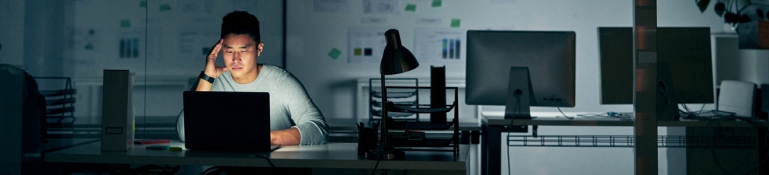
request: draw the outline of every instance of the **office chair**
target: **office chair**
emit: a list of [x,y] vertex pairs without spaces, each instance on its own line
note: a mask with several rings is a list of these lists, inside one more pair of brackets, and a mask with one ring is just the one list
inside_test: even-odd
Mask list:
[[753,107],[755,88],[756,88],[754,83],[742,81],[732,80],[722,80],[720,87],[720,92],[718,97],[717,106],[717,110],[722,111],[733,112],[736,116],[747,117],[753,117]]
[[[20,172],[20,174],[42,174],[42,169],[43,165],[41,156],[34,157],[29,155],[41,155],[42,144],[44,143],[43,134],[47,132],[44,126],[44,115],[46,111],[46,105],[45,98],[38,92],[38,85],[34,78],[22,69],[15,66],[4,64],[0,64],[0,80],[4,80],[0,85],[0,124],[4,124],[0,130],[0,138],[4,138],[0,152],[0,161],[5,163],[0,165],[0,174],[16,172]],[[20,110],[15,107],[6,107],[9,106],[21,106]]]
[[[185,142],[184,125],[184,109],[182,109],[178,115],[177,117],[176,128],[177,134],[179,137],[181,142]],[[198,78],[194,78],[189,81],[193,83],[192,84],[189,91],[194,91],[197,89],[198,81],[199,83]]]

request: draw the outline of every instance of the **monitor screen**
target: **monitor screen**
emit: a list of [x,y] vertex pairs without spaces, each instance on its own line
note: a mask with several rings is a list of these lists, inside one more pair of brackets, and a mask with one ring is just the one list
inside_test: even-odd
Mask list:
[[[709,27],[658,27],[657,32],[657,62],[668,64],[675,93],[678,103],[714,103],[714,95],[710,32]],[[601,104],[633,104],[633,64],[632,27],[599,27],[601,81]]]
[[632,28],[628,27],[598,27],[601,81],[600,94],[600,104],[633,104],[633,95],[634,91],[633,86],[633,41]]
[[509,75],[512,67],[528,67],[533,94],[533,98],[530,102],[530,106],[575,107],[575,32],[571,31],[507,31],[469,30],[467,33],[466,103],[473,105],[505,105],[507,96]]

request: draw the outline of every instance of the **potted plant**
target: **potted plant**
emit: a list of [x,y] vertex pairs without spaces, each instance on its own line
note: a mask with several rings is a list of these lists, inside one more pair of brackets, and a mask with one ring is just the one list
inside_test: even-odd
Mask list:
[[[769,0],[717,0],[713,6],[713,9],[718,16],[723,17],[725,25],[727,25],[732,29],[728,29],[725,31],[736,31],[739,36],[739,48],[743,49],[747,48],[752,49],[769,49]],[[702,13],[706,10],[711,0],[697,0],[696,3]]]

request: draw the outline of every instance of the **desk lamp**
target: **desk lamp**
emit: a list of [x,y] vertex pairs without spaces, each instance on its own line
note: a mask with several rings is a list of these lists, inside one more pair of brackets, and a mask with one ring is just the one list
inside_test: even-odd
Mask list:
[[409,50],[402,46],[398,30],[394,29],[389,29],[385,34],[387,44],[385,48],[380,66],[381,83],[382,91],[382,120],[380,139],[381,140],[378,146],[374,149],[366,153],[366,159],[403,159],[405,155],[403,151],[398,150],[387,144],[387,137],[388,133],[387,122],[388,113],[386,108],[388,103],[385,82],[385,75],[394,75],[412,70],[419,66],[418,62],[414,56]]

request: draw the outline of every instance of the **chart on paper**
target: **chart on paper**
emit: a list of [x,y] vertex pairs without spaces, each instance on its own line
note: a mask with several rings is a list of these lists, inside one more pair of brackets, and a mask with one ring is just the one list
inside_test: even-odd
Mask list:
[[417,58],[421,61],[432,62],[436,63],[437,62],[463,62],[463,40],[464,36],[462,30],[450,29],[441,29],[419,28],[415,30],[415,49],[413,50]]

